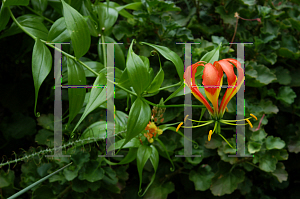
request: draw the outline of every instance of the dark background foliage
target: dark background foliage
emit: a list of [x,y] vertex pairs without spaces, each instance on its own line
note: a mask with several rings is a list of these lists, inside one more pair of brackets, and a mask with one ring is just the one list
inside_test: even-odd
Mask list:
[[[299,44],[300,32],[300,2],[296,0],[289,1],[231,0],[211,1],[207,0],[201,1],[168,1],[149,0],[143,1],[141,9],[136,10],[126,9],[127,13],[119,14],[118,19],[106,35],[118,42],[123,43],[120,47],[123,56],[127,57],[127,52],[131,41],[135,38],[134,53],[148,57],[155,75],[159,70],[159,56],[149,56],[153,48],[138,42],[146,42],[167,47],[184,59],[184,45],[175,44],[184,42],[201,43],[192,46],[192,63],[199,61],[201,57],[218,46],[222,42],[219,59],[236,57],[236,45],[230,46],[229,42],[252,42],[245,46],[245,115],[252,113],[258,117],[258,121],[253,123],[253,128],[246,127],[246,150],[255,156],[252,158],[229,158],[228,154],[236,153],[217,136],[213,136],[211,141],[207,142],[207,134],[212,126],[193,129],[193,139],[199,144],[199,148],[194,150],[194,154],[201,154],[202,158],[176,158],[175,154],[183,154],[183,138],[173,131],[165,130],[159,139],[164,143],[176,167],[174,172],[169,171],[171,166],[164,151],[156,141],[152,144],[158,148],[160,159],[155,180],[143,198],[270,198],[300,198],[299,186],[300,180],[299,165],[300,139],[299,134],[300,100],[299,96],[300,78],[299,60],[300,56]],[[13,22],[11,18],[7,25],[1,28],[0,37],[0,104],[0,147],[3,162],[27,155],[53,146],[53,126],[54,92],[53,69],[40,87],[37,109],[42,115],[37,119],[34,114],[34,90],[31,63],[34,40],[21,31],[10,29]],[[48,159],[41,155],[2,167],[0,171],[0,193],[2,198],[6,198],[43,177],[57,170],[70,161],[76,163],[43,183],[24,194],[19,198],[131,198],[137,198],[139,182],[136,161],[126,165],[110,166],[96,156],[105,153],[105,141],[101,140],[78,147],[67,148],[72,157],[55,160]],[[49,0],[45,9],[34,4],[40,1],[32,0],[29,6],[35,13],[24,6],[11,6],[11,10],[16,17],[28,14],[41,14],[52,21],[59,19],[63,14],[58,6],[59,1]],[[99,121],[105,121],[106,111],[104,105],[90,113],[76,130],[76,139],[92,124]],[[160,59],[165,76],[161,87],[177,84],[180,80],[172,63],[160,55]],[[126,93],[116,90],[115,106],[120,112],[120,126],[126,128],[127,104]],[[86,61],[92,60],[103,63],[98,43],[98,38],[93,36],[89,52],[79,60]],[[163,124],[183,121],[183,108],[172,107],[165,110]],[[147,98],[150,102],[159,103],[161,98],[166,99],[177,87],[171,87]],[[64,130],[64,144],[73,140],[68,137],[83,113],[83,109],[75,118],[70,127]],[[145,166],[143,174],[143,188],[148,184],[153,173],[153,169],[149,161]],[[225,118],[235,119],[235,97],[229,104]],[[234,143],[235,127],[230,126],[223,129],[224,136]],[[62,95],[64,117],[67,116],[68,92],[64,89]],[[71,5],[83,15],[82,1],[71,1]],[[184,96],[170,99],[167,104],[183,104]],[[200,118],[201,109],[194,108],[192,118]],[[114,2],[123,5],[138,1],[124,0]],[[42,20],[48,31],[53,24],[47,20]],[[72,47],[63,46],[66,52],[73,53]],[[193,104],[201,104],[193,97]],[[121,160],[117,158],[110,158],[115,162]],[[260,128],[256,130],[262,117]],[[63,120],[64,128],[68,121]],[[87,79],[92,85],[93,79]],[[208,120],[208,113],[203,116]],[[237,24],[236,11],[239,16]]]

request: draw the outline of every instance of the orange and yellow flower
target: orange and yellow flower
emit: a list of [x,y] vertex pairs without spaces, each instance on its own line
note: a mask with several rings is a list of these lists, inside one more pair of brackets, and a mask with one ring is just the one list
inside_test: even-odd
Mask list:
[[154,122],[148,122],[150,123],[146,126],[145,131],[146,129],[147,133],[144,133],[144,135],[147,139],[149,143],[153,143],[154,140],[153,137],[156,137],[157,134],[160,135],[163,133],[163,130],[159,129],[160,128],[156,126]]

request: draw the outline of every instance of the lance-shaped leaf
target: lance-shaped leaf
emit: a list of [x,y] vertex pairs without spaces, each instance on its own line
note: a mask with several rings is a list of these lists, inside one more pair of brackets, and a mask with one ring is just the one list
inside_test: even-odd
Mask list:
[[88,16],[87,24],[89,28],[90,34],[95,37],[98,37],[101,31],[99,27],[98,26],[97,18],[92,6],[93,6],[91,1],[89,0],[84,0],[82,4],[81,11],[81,12],[83,15],[84,16]]
[[39,13],[42,14],[44,14],[42,13],[46,10],[48,3],[48,1],[46,0],[31,0],[31,3],[34,9],[35,10]]
[[15,5],[23,6],[27,6],[29,4],[29,0],[6,0],[5,2],[4,0],[4,5],[5,7],[10,6],[17,6]]
[[169,49],[169,48],[162,46],[151,44],[145,42],[141,42],[141,44],[145,44],[150,46],[154,48],[168,60],[174,63],[175,66],[178,74],[181,81],[183,81],[184,67],[183,63],[180,57],[174,52]]
[[[69,102],[69,120],[67,125],[69,125],[71,122],[79,112],[81,109],[83,105],[86,93],[86,88],[68,88]],[[68,74],[68,85],[71,86],[76,86],[80,87],[80,85],[86,85],[86,80],[85,73],[81,64],[73,60],[74,59],[67,58]]]
[[131,83],[136,93],[139,95],[144,92],[147,87],[149,86],[150,82],[150,74],[148,73],[148,69],[147,67],[139,56],[134,53],[132,49],[133,44],[133,40],[128,51],[126,66],[128,75]]
[[60,18],[54,22],[54,23],[51,27],[49,32],[47,40],[52,42],[56,42],[60,43],[65,42],[69,42],[71,40],[70,35],[66,27],[66,25],[64,17],[62,17]]
[[161,66],[159,71],[153,80],[151,84],[147,90],[148,93],[153,93],[157,91],[158,91],[158,90],[163,82],[164,78],[164,70],[163,72],[162,68]]
[[10,18],[10,16],[9,9],[2,4],[0,12],[0,20],[1,18],[0,23],[0,31],[2,31],[5,27],[7,24]]
[[106,98],[108,99],[112,97],[114,93],[114,91],[107,91],[106,93],[106,89],[100,86],[104,86],[105,85],[107,80],[106,79],[104,74],[102,73],[100,73],[98,77],[96,79],[93,85],[95,86],[92,88],[90,96],[84,112],[81,117],[74,129],[73,129],[71,137],[75,136],[73,134],[73,133],[86,116],[91,112],[97,108],[105,102],[106,102]]
[[[25,14],[27,15],[23,15],[17,18],[17,20],[23,28],[33,35],[34,36],[41,39],[46,40],[48,35],[48,30],[42,22],[43,20],[43,18],[39,17],[40,16],[29,14]],[[15,22],[14,22],[8,30],[7,30],[3,32],[5,33],[1,34],[0,39],[5,37],[14,35],[23,32]]]
[[90,47],[91,41],[91,39],[87,23],[86,22],[82,15],[63,0],[62,0],[64,17],[67,29],[68,29],[71,39],[76,58],[80,59],[79,58],[86,54]]
[[37,117],[36,111],[36,108],[38,95],[39,89],[41,85],[49,73],[50,73],[52,65],[52,57],[50,52],[48,48],[37,38],[33,49],[32,60],[32,72],[34,81],[35,93],[35,101],[34,112]]
[[125,140],[120,148],[120,149],[127,143],[132,139],[142,132],[142,130],[144,130],[150,119],[151,111],[150,106],[141,99],[139,98],[137,98],[134,102],[131,109],[130,109],[127,126],[127,132]]

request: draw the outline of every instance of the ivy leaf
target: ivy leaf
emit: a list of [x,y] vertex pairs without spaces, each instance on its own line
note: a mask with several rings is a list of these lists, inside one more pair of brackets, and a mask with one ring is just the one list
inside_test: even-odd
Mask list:
[[288,174],[283,163],[279,162],[278,162],[276,166],[276,169],[273,173],[272,171],[272,175],[276,177],[279,182],[282,183],[283,181],[287,181],[288,177]]
[[294,101],[294,100],[297,96],[295,92],[294,93],[293,89],[287,86],[283,86],[285,87],[280,87],[279,89],[278,96],[276,98],[288,104],[292,104]]
[[212,184],[210,188],[212,192],[213,195],[217,196],[221,196],[226,194],[230,194],[235,190],[237,189],[239,183],[243,182],[245,177],[245,174],[243,170],[239,169],[234,169],[230,172],[231,167],[230,165],[223,163],[219,163],[219,170],[216,174],[212,181]]
[[212,178],[214,177],[214,173],[211,171],[211,167],[208,165],[202,165],[202,166],[198,168],[197,172],[193,170],[189,173],[189,180],[193,181],[195,186],[195,190],[199,191],[203,191],[208,190],[211,184]]
[[284,148],[285,144],[285,142],[278,137],[268,136],[266,140],[266,147],[268,150],[275,149],[280,149]]
[[276,157],[272,156],[272,154],[271,153],[267,153],[265,154],[259,158],[259,168],[264,171],[267,172],[273,172],[276,168],[276,164],[278,160],[277,161]]

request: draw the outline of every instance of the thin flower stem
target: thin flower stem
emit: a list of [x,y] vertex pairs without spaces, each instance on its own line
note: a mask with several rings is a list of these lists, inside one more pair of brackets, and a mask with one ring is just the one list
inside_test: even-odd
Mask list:
[[188,127],[184,126],[181,127],[185,128],[195,128],[207,125],[212,123],[215,121],[208,121],[207,123],[195,126]]
[[105,46],[104,42],[105,43],[104,35],[102,33],[101,37],[102,49],[103,53],[102,51],[103,57],[104,67],[107,68],[107,60],[105,59],[107,59],[106,55]]
[[235,149],[235,148],[231,146],[229,142],[220,134],[219,134],[223,139],[223,140],[227,142],[227,143],[231,148]]
[[49,22],[53,24],[55,22],[51,20],[39,13],[34,10],[28,6],[24,6],[32,12],[36,14]]

